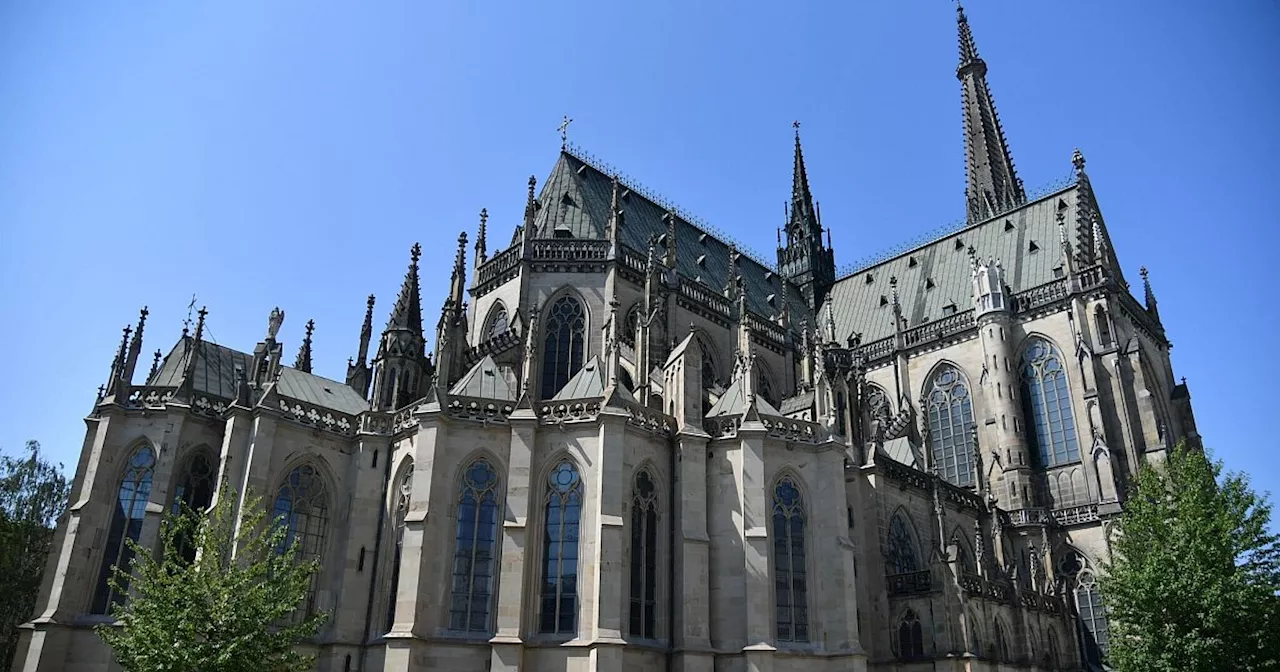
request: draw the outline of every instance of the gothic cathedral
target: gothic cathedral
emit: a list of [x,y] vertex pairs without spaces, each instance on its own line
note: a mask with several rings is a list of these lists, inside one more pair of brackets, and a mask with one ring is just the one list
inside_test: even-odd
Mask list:
[[125,336],[91,413],[68,512],[60,519],[37,611],[23,630],[16,669],[26,672],[106,672],[117,668],[93,629],[128,597],[106,582],[112,567],[132,560],[126,538],[156,548],[160,519],[179,502],[208,507],[221,480],[261,495],[320,570],[301,609],[329,611],[330,619],[306,646],[324,672],[643,670],[697,672],[884,670],[1100,670],[1109,630],[1095,578],[1109,552],[1109,523],[1124,505],[1125,483],[1145,461],[1158,461],[1181,439],[1199,445],[1187,385],[1175,382],[1165,332],[1145,270],[1139,299],[1126,280],[1078,150],[1072,179],[1032,196],[1018,178],[963,8],[958,15],[967,177],[967,221],[936,238],[837,277],[833,248],[810,190],[797,128],[791,201],[775,260],[766,264],[571,146],[564,146],[540,192],[531,177],[523,219],[490,255],[487,216],[482,210],[469,271],[466,233],[459,237],[449,293],[429,341],[420,300],[417,245],[384,331],[374,340],[374,296],[369,300],[356,351],[341,382],[311,373],[311,324],[292,367],[284,364],[280,310],[272,311],[264,339],[248,352],[209,341],[205,314],[135,383],[146,313]]

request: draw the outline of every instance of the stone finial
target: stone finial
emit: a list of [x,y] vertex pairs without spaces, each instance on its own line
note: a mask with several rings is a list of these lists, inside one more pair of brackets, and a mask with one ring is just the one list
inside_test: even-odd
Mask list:
[[475,262],[478,267],[484,261],[487,254],[487,223],[488,217],[487,208],[482,208],[479,217],[479,223],[475,248],[476,252]]
[[311,373],[312,365],[312,337],[315,325],[314,320],[310,320],[306,323],[305,330],[305,335],[295,361],[294,368],[307,373]]
[[1084,156],[1079,148],[1073,149],[1072,162],[1077,176],[1083,175],[1084,173],[1086,161]]
[[416,267],[421,257],[421,248],[420,243],[416,242],[411,249],[411,263]]
[[153,355],[153,361],[147,380],[150,381],[154,379],[159,370],[162,353],[160,349],[156,349]]

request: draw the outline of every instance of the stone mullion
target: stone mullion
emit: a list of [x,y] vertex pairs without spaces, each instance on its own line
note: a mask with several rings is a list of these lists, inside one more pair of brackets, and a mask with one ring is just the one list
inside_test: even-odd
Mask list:
[[496,632],[491,641],[491,670],[515,672],[522,667],[524,633],[526,629],[525,617],[532,612],[525,600],[526,596],[541,589],[532,583],[526,572],[526,566],[538,556],[529,549],[528,527],[530,520],[530,495],[533,490],[533,471],[532,458],[536,437],[537,416],[531,408],[517,408],[510,417],[511,437],[505,497],[506,514],[502,519],[502,551],[497,590],[498,596],[495,620]]

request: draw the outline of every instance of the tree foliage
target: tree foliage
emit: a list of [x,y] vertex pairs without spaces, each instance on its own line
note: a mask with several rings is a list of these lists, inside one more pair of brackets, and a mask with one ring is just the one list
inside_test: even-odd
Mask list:
[[33,615],[57,520],[66,506],[71,486],[61,472],[61,466],[42,460],[40,444],[33,440],[26,443],[26,457],[0,456],[0,669],[9,669],[16,650],[18,635],[18,626]]
[[[99,634],[114,651],[117,661],[126,672],[281,672],[311,669],[313,659],[294,648],[298,640],[314,635],[327,617],[325,613],[301,614],[312,576],[319,568],[317,561],[299,561],[297,539],[291,541],[285,525],[267,520],[260,497],[246,497],[238,531],[234,511],[235,492],[224,481],[212,508],[206,513],[186,509],[162,522],[163,551],[157,556],[133,544],[135,552],[129,600],[113,612],[118,623],[98,627]],[[115,583],[122,575],[117,567]]]
[[1272,505],[1252,490],[1246,476],[1235,473],[1222,474],[1222,465],[1200,451],[1178,446],[1163,465],[1142,467],[1114,535],[1113,558],[1101,585],[1111,624],[1109,663],[1119,672],[1249,670],[1280,670],[1280,538],[1268,531]]

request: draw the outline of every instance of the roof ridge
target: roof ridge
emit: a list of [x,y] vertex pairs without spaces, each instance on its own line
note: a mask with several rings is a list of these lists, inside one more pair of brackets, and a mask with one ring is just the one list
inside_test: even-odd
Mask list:
[[926,231],[903,242],[840,266],[837,270],[835,282],[839,282],[864,271],[913,251],[926,247],[950,236],[966,230],[976,228],[1015,211],[1032,205],[1078,185],[1074,172],[1050,181],[1029,192],[1027,200],[1020,204],[1003,209],[987,218],[971,224],[964,217]]
[[737,239],[654,191],[608,163],[601,160],[573,143],[566,144],[562,151],[608,177],[616,177],[621,185],[645,198],[654,204],[675,214],[687,224],[727,245],[736,247],[739,253],[757,263],[767,270],[777,272],[775,263],[767,261],[765,256],[744,245]]

